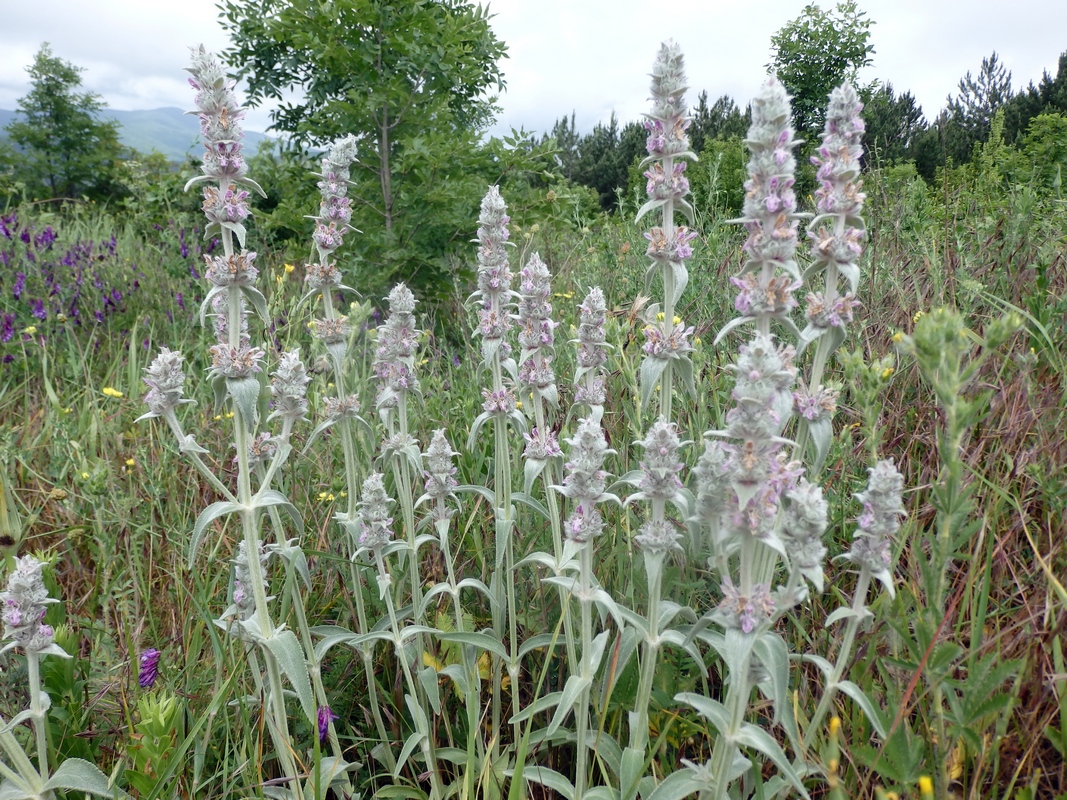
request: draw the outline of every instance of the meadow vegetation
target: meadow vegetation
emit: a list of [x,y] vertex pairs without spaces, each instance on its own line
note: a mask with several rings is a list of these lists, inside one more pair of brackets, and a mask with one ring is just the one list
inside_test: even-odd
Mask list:
[[[763,169],[778,180],[793,159],[791,119],[771,87],[741,116],[750,137],[708,135],[678,182],[686,155],[681,55],[666,46],[656,60],[646,162],[613,166],[633,187],[648,180],[652,201],[625,187],[612,198],[546,156],[554,140],[497,142],[473,155],[484,181],[414,205],[418,215],[462,195],[439,233],[450,241],[404,263],[387,231],[373,234],[374,258],[362,259],[346,196],[361,156],[357,141],[340,139],[322,154],[262,152],[243,161],[232,136],[237,101],[207,53],[193,57],[210,156],[173,174],[147,159],[129,167],[121,204],[8,202],[0,220],[0,542],[9,575],[4,632],[20,646],[4,655],[0,693],[5,793],[161,797],[685,797],[950,797],[1023,799],[1067,796],[1067,669],[1064,665],[1067,556],[1067,210],[1061,184],[1067,126],[1062,113],[1035,114],[1016,136],[1002,108],[961,165],[865,155],[859,205],[834,211],[833,186],[857,202],[856,123],[833,129],[848,141],[816,157],[849,156],[826,174],[799,160],[796,198],[754,216]],[[738,420],[758,404],[756,357],[778,361],[772,372],[836,391],[836,413],[795,413],[780,384],[759,397],[775,422]],[[809,324],[785,299],[753,309],[743,276],[794,284],[786,261],[847,321]],[[759,252],[758,232],[794,221],[792,203],[816,214],[814,262],[801,229],[799,254]],[[779,481],[766,524],[729,522],[770,481]],[[764,475],[711,481],[748,452]],[[182,189],[194,177],[213,187],[203,210]],[[884,571],[857,555],[856,541],[877,542]],[[833,120],[852,120],[856,95],[842,93]],[[420,276],[414,296],[392,282],[408,268]],[[800,521],[820,529],[800,556]]]

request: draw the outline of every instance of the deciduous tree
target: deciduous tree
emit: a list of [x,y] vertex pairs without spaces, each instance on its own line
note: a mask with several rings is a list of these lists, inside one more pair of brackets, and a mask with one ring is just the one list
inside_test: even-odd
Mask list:
[[809,141],[815,141],[822,132],[824,113],[829,92],[846,81],[855,84],[858,71],[871,63],[874,49],[870,41],[870,27],[873,23],[853,0],[837,4],[833,11],[827,12],[814,3],[805,7],[799,17],[789,23],[772,36],[772,59],[769,65],[792,97],[794,124],[799,135]]
[[23,182],[29,195],[35,198],[75,198],[85,195],[95,199],[111,195],[118,189],[112,179],[123,149],[118,140],[117,123],[97,119],[104,106],[97,94],[80,91],[82,69],[53,55],[50,45],[44,43],[27,69],[31,80],[31,91],[17,102],[20,117],[5,127],[10,137],[21,153],[16,163],[16,173]]

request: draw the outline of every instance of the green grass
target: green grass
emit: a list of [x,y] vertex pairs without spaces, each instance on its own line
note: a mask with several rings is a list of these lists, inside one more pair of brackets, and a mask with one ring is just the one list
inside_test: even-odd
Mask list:
[[[989,392],[988,408],[965,442],[962,456],[975,492],[974,534],[949,570],[948,617],[928,608],[920,569],[923,535],[935,521],[931,487],[937,478],[936,437],[941,413],[913,363],[900,359],[877,421],[883,430],[882,456],[893,456],[906,477],[908,517],[897,544],[897,599],[879,598],[850,677],[888,710],[895,731],[883,745],[855,706],[839,700],[841,777],[847,795],[866,798],[881,784],[918,797],[917,777],[944,771],[958,797],[1053,797],[1065,793],[1062,642],[1067,566],[1067,440],[1064,436],[1067,293],[1067,206],[1049,192],[963,169],[930,190],[902,168],[868,176],[870,243],[863,264],[861,324],[848,342],[873,360],[893,352],[893,333],[913,331],[915,314],[952,304],[975,330],[1012,307],[1025,318],[1024,331],[987,362],[975,388]],[[140,372],[160,345],[183,350],[198,405],[181,409],[184,425],[211,454],[224,481],[232,473],[226,418],[213,410],[203,376],[207,337],[193,322],[197,293],[171,227],[160,233],[88,208],[73,215],[18,209],[39,230],[50,223],[61,236],[54,247],[117,236],[116,253],[102,264],[117,275],[135,263],[143,275],[122,309],[100,323],[79,327],[49,319],[35,336],[15,336],[2,352],[16,357],[0,369],[0,458],[24,524],[19,552],[51,552],[74,648],[81,656],[65,683],[64,715],[52,719],[53,745],[65,750],[81,742],[105,769],[123,768],[136,745],[137,653],[150,646],[164,651],[161,684],[181,701],[188,740],[173,742],[178,758],[158,775],[160,797],[257,795],[274,762],[253,705],[241,646],[211,622],[223,609],[236,531],[226,524],[211,530],[195,570],[186,566],[186,545],[197,513],[217,498],[177,453],[171,435],[158,421],[134,425],[142,411]],[[617,455],[610,467],[618,476],[637,466],[634,447],[652,417],[634,407],[646,262],[641,228],[617,218],[522,220],[513,235],[521,255],[538,249],[554,274],[558,380],[563,387],[574,368],[569,334],[582,294],[594,283],[603,287],[612,311],[609,401],[603,424]],[[731,338],[713,348],[714,333],[734,315],[727,279],[741,266],[739,231],[706,218],[679,314],[696,327],[699,399],[678,404],[683,439],[717,426],[729,399]],[[314,623],[351,625],[354,591],[376,608],[376,588],[351,586],[332,512],[341,502],[340,458],[328,436],[294,460],[279,487],[305,515],[303,546],[311,558],[314,581],[308,605]],[[480,409],[483,375],[463,314],[442,310],[423,350],[425,403],[415,416],[424,446],[434,428],[445,427],[457,448]],[[682,758],[707,759],[708,725],[671,699],[679,691],[718,692],[718,672],[710,654],[711,676],[705,684],[684,658],[666,657],[657,676],[651,713],[659,777],[674,771]],[[846,396],[824,476],[831,505],[830,556],[847,551],[867,463],[857,407]],[[368,794],[392,782],[372,769],[373,726],[367,714],[360,660],[336,647],[324,665],[343,741],[362,764],[354,782]],[[640,609],[645,574],[630,538],[638,523],[631,513],[612,512],[594,559],[597,576],[613,596]],[[258,260],[281,346],[309,346],[298,269],[288,274],[276,256],[262,252]],[[468,494],[452,526],[462,574],[486,579],[491,569],[492,521],[483,499]],[[820,622],[852,588],[844,563],[831,563],[827,594],[815,598],[782,629],[795,649],[825,653],[831,639]],[[380,646],[375,661],[383,711],[396,744],[410,732],[391,654]],[[519,574],[527,636],[554,628],[559,603],[530,570]],[[700,563],[668,565],[671,599],[706,610],[718,596]],[[602,719],[606,732],[624,735],[626,700],[637,686],[632,666],[618,675]],[[485,484],[492,472],[490,435],[458,459],[460,483]],[[528,704],[544,665],[543,693],[562,688],[567,668],[537,655],[517,690]],[[466,736],[460,699],[446,682],[440,743],[462,748]],[[550,546],[545,525],[523,508],[516,557]],[[818,698],[816,674],[795,668],[798,714],[810,714]],[[2,713],[18,711],[17,658],[8,655]],[[936,686],[945,694],[952,740],[939,742],[933,721]],[[4,277],[0,312],[18,315],[19,331],[31,322]],[[472,601],[468,610],[477,628],[489,624],[489,609]],[[436,581],[443,567],[429,554],[421,566]],[[559,747],[554,768],[565,772],[571,755]],[[313,403],[326,392],[324,376],[311,384]],[[296,727],[297,740],[310,742],[311,730]],[[365,388],[363,408],[373,408],[372,387]]]

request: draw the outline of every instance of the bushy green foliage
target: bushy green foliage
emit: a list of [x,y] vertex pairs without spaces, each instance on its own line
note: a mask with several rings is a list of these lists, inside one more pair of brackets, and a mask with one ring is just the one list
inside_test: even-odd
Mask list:
[[872,62],[873,46],[870,42],[870,27],[873,23],[853,0],[837,3],[833,11],[825,11],[814,3],[807,5],[800,15],[773,35],[771,41],[773,55],[769,65],[792,97],[794,123],[799,135],[809,143],[815,140],[823,124],[826,100],[831,90],[844,82],[855,82],[857,72]]
[[[494,105],[487,93],[504,87],[500,64],[507,49],[492,31],[487,10],[462,0],[404,2],[347,0],[325,4],[309,0],[228,0],[223,7],[224,24],[234,41],[225,58],[247,82],[249,103],[254,106],[266,99],[286,99],[272,114],[274,130],[291,135],[297,144],[318,147],[342,135],[355,134],[359,143],[359,164],[353,173],[353,224],[363,233],[359,287],[375,294],[400,279],[439,299],[450,292],[453,276],[451,246],[472,234],[470,220],[485,187],[516,171],[545,169],[538,150],[529,146],[523,133],[482,147],[479,135],[493,115]],[[284,239],[297,230],[296,217],[305,215],[311,187],[271,204],[282,219],[267,224]],[[294,149],[281,160],[300,165],[307,158]],[[302,167],[280,167],[276,175],[301,171]],[[296,90],[301,100],[287,99]]]

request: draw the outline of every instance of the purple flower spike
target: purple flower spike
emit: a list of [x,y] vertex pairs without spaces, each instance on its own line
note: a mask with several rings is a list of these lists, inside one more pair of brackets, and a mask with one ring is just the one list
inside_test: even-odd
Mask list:
[[332,721],[336,721],[340,717],[328,706],[320,706],[317,713],[318,731],[320,744],[325,744],[329,730],[329,726]]
[[140,687],[146,689],[152,688],[158,677],[159,671],[159,663],[161,654],[159,649],[151,648],[141,653],[140,657],[139,682]]

